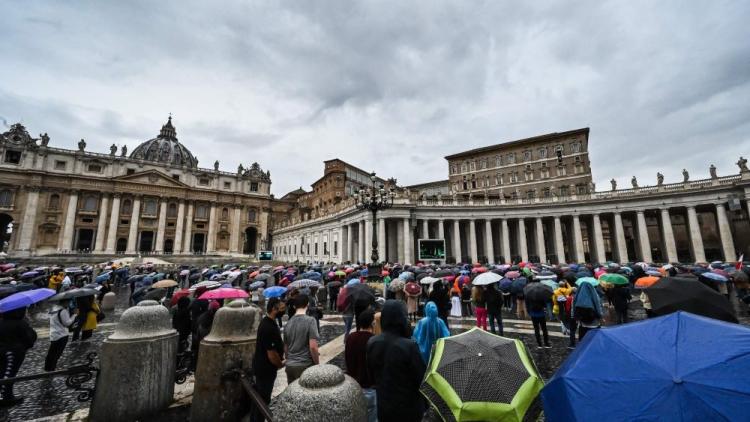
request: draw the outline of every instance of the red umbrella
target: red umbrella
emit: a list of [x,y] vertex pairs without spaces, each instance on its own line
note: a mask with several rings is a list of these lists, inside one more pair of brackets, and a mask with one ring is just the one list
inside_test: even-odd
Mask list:
[[471,281],[470,277],[469,277],[465,275],[462,275],[458,277],[457,278],[456,282],[457,280],[458,286],[459,288],[463,287],[464,284]]
[[248,294],[243,290],[232,288],[220,288],[208,291],[199,297],[202,299],[226,299],[243,298],[247,298]]
[[178,300],[182,297],[186,297],[190,296],[191,293],[189,289],[180,289],[182,290],[175,291],[172,296],[170,303],[170,306],[174,306],[176,305]]
[[420,286],[416,283],[412,281],[409,282],[405,284],[404,290],[411,295],[415,295],[420,294],[422,290]]
[[249,274],[249,278],[254,278],[260,274],[260,272],[259,271],[255,271]]
[[382,271],[381,273],[381,277],[385,277],[390,275],[391,274],[387,271]]
[[483,267],[474,267],[471,272],[475,274],[487,272],[487,268]]
[[348,274],[354,271],[354,269],[352,268],[347,268],[343,271],[347,274]]

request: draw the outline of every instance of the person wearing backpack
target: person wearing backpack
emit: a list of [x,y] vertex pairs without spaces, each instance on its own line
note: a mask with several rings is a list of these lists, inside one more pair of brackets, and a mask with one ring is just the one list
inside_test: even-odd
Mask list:
[[64,300],[59,303],[54,305],[49,312],[49,319],[50,327],[49,332],[50,346],[45,359],[44,371],[55,371],[58,362],[68,342],[71,327],[75,320],[74,316],[77,312],[71,313],[69,308],[70,300]]
[[603,315],[602,307],[600,299],[594,287],[589,283],[584,282],[580,285],[573,303],[572,315],[576,320],[578,324],[578,341],[581,342],[586,333],[592,329],[600,328],[601,324],[600,321]]
[[345,345],[354,320],[354,305],[348,296],[348,287],[345,287],[340,290],[337,300],[337,307],[338,311],[342,313],[343,319],[345,324],[344,343]]

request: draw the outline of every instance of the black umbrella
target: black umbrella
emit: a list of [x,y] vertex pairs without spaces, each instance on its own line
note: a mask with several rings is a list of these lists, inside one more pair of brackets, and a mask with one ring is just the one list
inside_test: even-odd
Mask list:
[[55,295],[49,298],[48,301],[59,301],[73,299],[79,297],[93,296],[98,294],[98,290],[87,288],[80,288],[66,291]]
[[166,289],[161,288],[157,288],[149,291],[144,295],[142,300],[154,300],[158,301],[165,297],[166,293]]
[[531,301],[538,302],[536,301],[543,302],[550,301],[552,296],[553,292],[551,288],[539,282],[533,282],[526,285],[523,289],[524,295]]
[[268,281],[266,280],[271,279],[274,277],[270,274],[266,273],[262,273],[253,278],[255,279],[253,280],[260,281]]
[[351,303],[355,304],[356,307],[366,307],[370,305],[375,303],[375,292],[373,288],[365,284],[354,284],[347,286],[347,300]]
[[444,270],[440,270],[433,273],[432,276],[438,278],[454,275],[454,273],[452,270],[448,269],[442,269]]
[[730,302],[724,296],[694,279],[675,277],[667,277],[660,280],[645,290],[651,303],[653,313],[660,316],[680,310],[720,320],[737,323],[738,321],[735,315]]

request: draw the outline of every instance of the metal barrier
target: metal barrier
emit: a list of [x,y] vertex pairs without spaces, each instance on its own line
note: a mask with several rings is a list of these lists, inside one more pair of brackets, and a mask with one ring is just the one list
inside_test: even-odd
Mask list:
[[192,364],[193,360],[193,356],[192,352],[187,350],[177,354],[177,364],[175,374],[175,383],[179,385],[185,383],[189,375],[193,373]]
[[[41,373],[10,378],[0,379],[0,385],[12,384],[40,379],[44,379],[62,376],[67,376],[65,383],[67,387],[78,392],[77,400],[80,402],[85,402],[92,399],[96,388],[95,374],[98,374],[99,368],[93,365],[97,355],[96,351],[86,354],[86,362],[69,368]],[[90,387],[84,387],[83,385],[94,378],[94,384]]]
[[234,368],[226,371],[222,376],[222,380],[236,381],[240,381],[246,394],[247,394],[252,403],[252,407],[257,407],[267,422],[273,422],[273,416],[268,406],[254,387],[254,376],[251,369]]

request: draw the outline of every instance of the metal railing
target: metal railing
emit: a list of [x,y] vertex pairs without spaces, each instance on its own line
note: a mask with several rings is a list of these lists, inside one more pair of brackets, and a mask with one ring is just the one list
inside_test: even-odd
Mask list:
[[269,408],[254,386],[254,375],[251,369],[244,369],[240,367],[225,371],[222,376],[222,381],[229,381],[240,382],[245,392],[251,401],[253,407],[257,408],[263,416],[267,422],[273,422],[273,416]]

